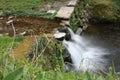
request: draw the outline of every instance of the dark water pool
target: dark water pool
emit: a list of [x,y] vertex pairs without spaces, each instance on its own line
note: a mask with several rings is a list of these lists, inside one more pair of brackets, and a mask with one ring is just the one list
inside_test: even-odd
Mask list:
[[113,62],[116,68],[116,69],[120,71],[120,24],[109,24],[107,25],[90,25],[90,27],[88,27],[88,29],[84,32],[83,36],[92,41],[91,42],[91,43],[97,46],[104,48],[107,52],[111,53],[112,54],[106,57],[109,57],[111,62]]

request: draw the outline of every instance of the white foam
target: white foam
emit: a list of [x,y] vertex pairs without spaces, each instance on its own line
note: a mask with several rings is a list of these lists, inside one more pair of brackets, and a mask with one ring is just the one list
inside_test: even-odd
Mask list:
[[71,56],[71,57],[73,64],[75,70],[78,71],[83,71],[83,72],[88,70],[92,72],[96,72],[100,70],[105,70],[106,65],[107,61],[107,60],[102,57],[107,54],[109,53],[107,53],[101,48],[94,46],[88,42],[85,38],[83,38],[80,36],[76,34],[69,28],[68,29],[70,32],[72,40],[69,41],[63,40],[62,45],[63,43],[63,45],[68,51]]

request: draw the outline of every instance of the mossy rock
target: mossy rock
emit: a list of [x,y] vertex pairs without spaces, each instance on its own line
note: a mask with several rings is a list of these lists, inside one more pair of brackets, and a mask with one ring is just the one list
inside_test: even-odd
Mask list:
[[117,8],[116,4],[112,1],[108,0],[104,0],[100,1],[96,0],[97,1],[93,1],[90,5],[93,7],[89,9],[90,13],[90,15],[94,18],[96,18],[100,20],[107,20],[112,21],[117,19],[117,14],[118,16],[117,12]]

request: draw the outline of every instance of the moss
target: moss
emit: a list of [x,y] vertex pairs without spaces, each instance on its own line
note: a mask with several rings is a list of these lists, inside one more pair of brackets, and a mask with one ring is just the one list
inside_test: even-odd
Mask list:
[[104,1],[97,2],[97,1],[93,3],[93,7],[91,10],[90,8],[91,16],[95,17],[99,19],[112,20],[116,20],[117,19],[117,15],[116,17],[117,13],[116,6],[114,2],[106,0],[102,0]]
[[80,0],[84,3],[82,3],[83,5],[82,4],[83,9],[87,10],[91,17],[97,19],[101,21],[115,21],[120,20],[120,6],[119,2],[120,2],[119,0],[82,0],[84,1]]

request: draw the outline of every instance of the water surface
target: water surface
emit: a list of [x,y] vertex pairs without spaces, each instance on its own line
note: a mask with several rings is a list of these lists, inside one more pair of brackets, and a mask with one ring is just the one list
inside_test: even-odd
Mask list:
[[91,41],[91,43],[97,46],[104,48],[106,51],[107,52],[112,54],[110,56],[106,56],[106,58],[109,57],[111,61],[112,62],[113,62],[116,67],[116,69],[119,69],[120,71],[120,25],[118,24],[107,24],[103,25],[90,25],[90,27],[88,27],[88,28],[83,34],[83,36],[87,38],[87,39]]

